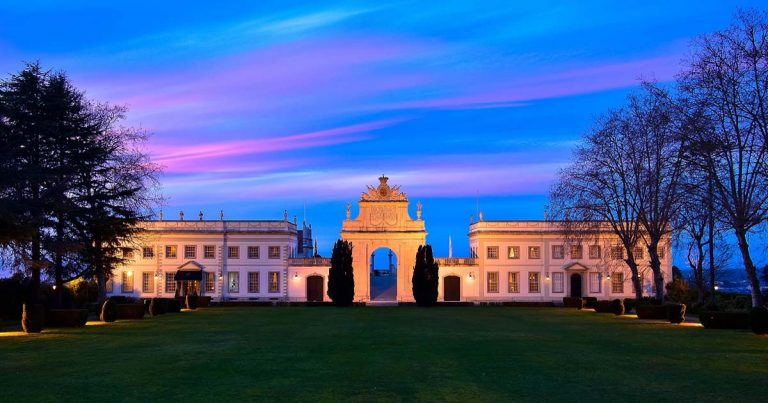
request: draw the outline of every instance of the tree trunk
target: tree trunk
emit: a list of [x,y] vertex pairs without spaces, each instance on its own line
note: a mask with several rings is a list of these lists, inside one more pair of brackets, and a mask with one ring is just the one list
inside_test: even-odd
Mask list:
[[658,255],[658,240],[651,240],[651,241],[647,248],[650,259],[650,264],[654,279],[654,284],[655,298],[660,301],[663,301],[664,296],[665,284],[664,274],[661,268],[661,262]]
[[758,307],[763,305],[763,301],[758,277],[756,268],[751,258],[745,229],[738,229],[736,232],[739,248],[741,252],[746,273],[751,287],[752,305],[754,307]]
[[708,178],[708,208],[707,206],[708,214],[708,246],[710,285],[710,303],[714,306],[716,302],[715,297],[715,263],[714,240],[715,226],[714,201],[714,194],[713,181],[711,175]]
[[635,295],[635,299],[639,302],[642,298],[642,285],[640,281],[637,264],[630,253],[629,258],[625,259],[625,263],[629,266],[632,276],[632,282],[634,287]]
[[31,262],[30,266],[31,270],[31,278],[29,290],[28,300],[30,304],[34,305],[39,303],[41,274],[41,247],[40,242],[39,229],[37,229],[31,244],[32,251],[31,252]]
[[106,300],[106,280],[107,282],[106,276],[103,270],[98,270],[96,274],[97,288],[97,300],[100,307]]

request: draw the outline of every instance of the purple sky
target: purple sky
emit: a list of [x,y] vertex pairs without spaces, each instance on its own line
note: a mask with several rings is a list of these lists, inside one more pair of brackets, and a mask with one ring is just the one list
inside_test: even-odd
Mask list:
[[166,168],[161,181],[168,202],[164,210],[168,218],[182,209],[192,218],[201,210],[211,219],[223,208],[228,219],[280,219],[284,208],[301,219],[304,204],[325,255],[338,234],[347,201],[356,202],[367,185],[384,172],[407,193],[412,202],[422,201],[429,237],[439,255],[447,255],[447,237],[452,235],[455,255],[467,255],[466,226],[479,205],[487,219],[542,219],[548,189],[558,168],[569,162],[570,148],[596,115],[621,102],[641,77],[664,82],[674,78],[692,37],[728,26],[736,6],[752,7],[759,2],[702,1],[693,6],[674,2],[541,2],[534,6],[511,2],[305,2],[253,2],[249,5],[195,1],[173,4],[151,1],[94,3],[90,1],[51,2],[10,0],[0,3],[0,72],[4,75],[20,69],[23,61],[39,60],[46,68],[64,69],[91,98],[129,106],[127,124],[143,127],[152,134],[149,152]]

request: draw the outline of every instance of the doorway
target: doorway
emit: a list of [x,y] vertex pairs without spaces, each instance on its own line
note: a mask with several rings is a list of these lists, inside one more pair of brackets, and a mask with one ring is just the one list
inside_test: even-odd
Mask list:
[[316,302],[323,301],[324,293],[324,277],[317,275],[307,276],[306,287],[306,293],[307,301]]
[[581,274],[575,273],[570,276],[570,296],[578,298],[582,297],[582,278]]
[[444,284],[443,301],[460,301],[460,278],[457,276],[447,276],[443,280]]

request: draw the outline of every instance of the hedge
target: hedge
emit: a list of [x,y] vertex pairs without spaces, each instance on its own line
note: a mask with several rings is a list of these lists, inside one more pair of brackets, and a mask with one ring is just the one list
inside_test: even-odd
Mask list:
[[100,316],[100,320],[104,322],[114,322],[118,317],[117,304],[113,299],[109,299],[104,302],[101,311]]
[[587,308],[595,308],[595,306],[598,300],[597,297],[582,297],[582,298],[584,301],[584,306]]
[[45,324],[49,327],[82,327],[86,324],[88,316],[88,309],[54,309],[47,312],[45,319]]
[[599,313],[612,313],[615,315],[623,315],[625,311],[623,302],[617,298],[613,300],[600,300],[595,302],[595,311]]
[[145,308],[143,304],[117,304],[117,319],[143,319],[145,312]]
[[645,304],[638,304],[635,306],[635,310],[639,319],[657,319],[668,320],[667,312],[667,308],[663,305],[651,304],[643,303]]
[[764,306],[752,308],[750,312],[750,324],[752,331],[756,334],[768,334],[768,308]]
[[714,329],[750,329],[749,312],[735,312],[713,311],[702,311],[700,314],[700,322],[705,328]]
[[670,323],[678,324],[683,322],[685,320],[686,308],[686,304],[680,304],[674,303],[676,304],[666,304],[665,306],[667,310],[667,318]]
[[187,295],[185,299],[186,304],[186,308],[190,310],[196,310],[198,307],[198,297],[194,295]]
[[27,333],[38,333],[42,331],[44,320],[44,309],[43,305],[37,304],[35,305],[23,304],[22,311],[22,319],[21,321],[23,330]]
[[556,305],[552,302],[544,301],[504,301],[501,306],[510,307],[553,307]]
[[197,296],[198,303],[198,307],[202,308],[209,307],[212,297],[208,296]]
[[585,305],[584,299],[577,297],[563,297],[563,305],[566,307],[576,308],[579,309],[583,309]]

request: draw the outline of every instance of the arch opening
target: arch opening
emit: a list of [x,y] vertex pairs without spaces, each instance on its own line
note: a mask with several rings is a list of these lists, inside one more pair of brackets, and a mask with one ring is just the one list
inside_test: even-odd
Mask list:
[[369,263],[370,283],[371,301],[397,301],[397,257],[393,250],[385,247],[381,247],[372,252]]

